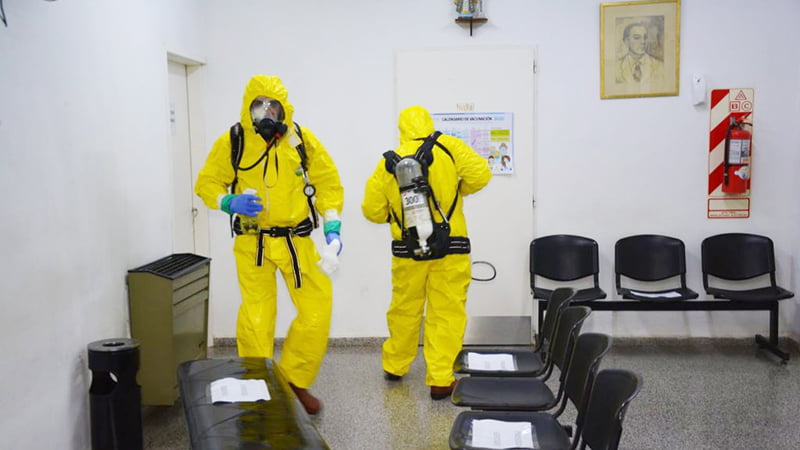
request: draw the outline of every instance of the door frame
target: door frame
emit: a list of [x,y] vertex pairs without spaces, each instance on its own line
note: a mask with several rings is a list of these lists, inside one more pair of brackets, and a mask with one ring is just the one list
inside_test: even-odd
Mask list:
[[[189,168],[193,187],[196,182],[198,173],[203,164],[207,154],[207,149],[205,143],[204,106],[202,91],[205,62],[198,59],[167,51],[167,67],[171,61],[186,66],[189,137],[190,155]],[[194,212],[193,231],[195,253],[204,256],[210,256],[210,239],[208,209],[203,204],[201,198],[192,195],[192,207]]]

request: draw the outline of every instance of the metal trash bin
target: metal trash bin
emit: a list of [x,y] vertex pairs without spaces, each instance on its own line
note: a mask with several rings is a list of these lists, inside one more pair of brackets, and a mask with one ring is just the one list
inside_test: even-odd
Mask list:
[[178,394],[176,371],[179,364],[185,361],[204,359],[207,355],[207,334],[210,264],[210,258],[192,254],[185,253],[171,255],[128,271],[127,279],[129,300],[131,337],[141,342],[141,366],[138,379],[142,389],[142,401],[145,406],[169,406],[174,404]]
[[90,389],[90,418],[92,450],[142,450],[143,444],[141,406],[141,390],[136,380],[139,363],[139,343],[132,339],[119,338],[100,340],[88,344],[88,366],[92,373],[92,379]]

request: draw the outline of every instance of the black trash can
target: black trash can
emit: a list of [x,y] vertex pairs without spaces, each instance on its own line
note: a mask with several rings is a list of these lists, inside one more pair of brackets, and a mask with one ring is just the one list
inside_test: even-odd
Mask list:
[[88,344],[88,364],[92,374],[92,380],[90,388],[90,417],[92,450],[141,450],[143,446],[141,406],[141,390],[136,380],[139,363],[139,343],[133,339],[120,338],[100,340]]

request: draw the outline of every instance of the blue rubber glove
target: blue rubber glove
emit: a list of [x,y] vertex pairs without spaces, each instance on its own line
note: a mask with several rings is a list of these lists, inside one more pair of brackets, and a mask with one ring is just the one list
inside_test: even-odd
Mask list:
[[259,212],[263,210],[263,206],[260,202],[262,198],[251,194],[242,194],[236,195],[230,200],[229,206],[230,212],[246,216],[254,217],[258,215]]
[[332,232],[327,232],[325,235],[327,245],[328,244],[335,240],[340,240],[340,234],[337,232],[330,231]]
[[325,233],[326,243],[330,245],[338,240],[338,249],[336,253],[337,256],[341,254],[342,248],[343,246],[341,242],[340,233],[333,231]]

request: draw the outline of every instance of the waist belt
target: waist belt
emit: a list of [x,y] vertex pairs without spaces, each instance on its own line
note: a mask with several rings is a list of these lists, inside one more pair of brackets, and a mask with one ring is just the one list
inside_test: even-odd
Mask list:
[[300,288],[302,284],[302,278],[296,249],[292,240],[293,236],[305,237],[310,236],[313,229],[313,225],[310,219],[306,219],[294,227],[274,227],[266,229],[261,229],[258,238],[256,258],[256,266],[261,267],[263,264],[263,259],[264,249],[263,240],[265,236],[285,238],[286,244],[292,260],[293,273],[295,284],[295,288]]
[[[449,243],[444,253],[445,255],[452,254],[469,254],[471,250],[470,240],[466,237],[449,237]],[[392,255],[398,257],[420,259],[433,259],[431,258],[416,258],[413,252],[404,241],[398,240],[392,240],[391,247]]]

